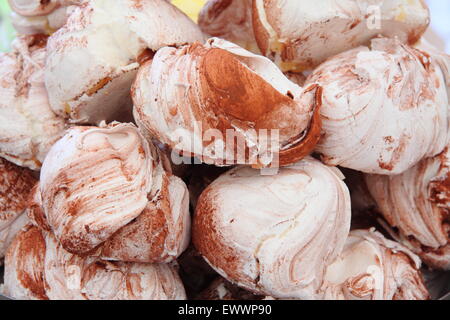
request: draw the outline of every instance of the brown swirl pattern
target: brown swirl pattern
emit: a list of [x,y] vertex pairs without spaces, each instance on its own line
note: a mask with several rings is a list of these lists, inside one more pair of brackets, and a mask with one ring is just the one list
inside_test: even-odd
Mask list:
[[450,154],[448,146],[444,152],[435,157],[422,160],[419,164],[401,175],[390,177],[375,175],[369,175],[365,177],[367,186],[371,194],[376,201],[380,210],[390,227],[395,228],[392,232],[404,244],[420,256],[424,262],[434,268],[450,270],[450,215],[449,211],[450,205]]
[[[306,0],[253,0],[253,8],[252,13],[254,33],[259,47],[264,54],[274,60],[283,71],[294,71],[298,72],[315,68],[328,58],[367,43],[373,38],[380,35],[390,38],[396,38],[403,43],[413,44],[418,41],[429,25],[430,15],[427,5],[423,0],[385,0],[380,3],[368,0],[345,0],[341,1],[331,0],[325,0],[318,2]],[[373,12],[374,4],[380,12]]]
[[315,299],[319,297],[318,289],[321,287],[326,266],[336,258],[342,249],[350,228],[350,200],[348,190],[341,180],[342,176],[338,169],[327,167],[310,157],[298,163],[281,169],[277,176],[264,176],[254,169],[243,167],[233,169],[221,176],[204,191],[198,200],[193,227],[193,243],[209,264],[221,275],[233,283],[256,294],[281,298]]
[[103,120],[108,121],[116,120],[127,121],[131,118],[132,104],[129,91],[143,54],[148,51],[155,51],[165,46],[176,46],[197,41],[203,41],[203,35],[197,25],[168,1],[163,0],[141,1],[119,0],[115,1],[88,1],[74,9],[66,24],[49,38],[45,72],[45,81],[49,94],[50,105],[57,114],[68,118],[77,123],[96,124]]
[[95,257],[89,257],[85,258],[71,254],[64,250],[61,245],[51,233],[42,232],[39,228],[30,225],[18,235],[8,252],[5,273],[5,294],[11,298],[28,300],[29,299],[41,300],[45,299],[56,300],[177,300],[186,299],[183,285],[174,266],[163,264],[147,264],[105,261]]
[[33,187],[37,181],[30,170],[16,166],[4,159],[0,158],[0,260],[4,257],[6,251],[12,240],[18,231],[26,224],[27,220],[26,216],[24,212],[27,206],[28,197],[31,192]]
[[38,170],[51,146],[64,134],[65,126],[64,119],[55,115],[50,108],[44,81],[44,74],[43,70],[45,62],[46,50],[45,48],[47,37],[39,35],[22,36],[14,40],[12,45],[13,49],[10,53],[0,53],[0,94],[2,98],[0,102],[0,156],[20,166],[26,166],[33,170]]
[[210,0],[205,4],[200,13],[198,23],[202,31],[210,36],[221,38],[234,43],[254,53],[259,54],[260,52],[255,39],[252,21],[252,0]]
[[35,203],[42,201],[42,210],[34,210],[32,219],[44,230],[50,228],[65,249],[73,254],[98,256],[112,260],[144,262],[170,262],[182,253],[188,244],[190,225],[187,187],[182,181],[164,170],[160,154],[155,147],[147,142],[134,125],[115,123],[105,127],[74,127],[52,148],[42,168],[40,186],[40,201],[37,195]]
[[[224,165],[248,163],[250,159],[260,160],[254,166],[267,166],[276,160],[270,159],[265,163],[262,159],[264,155],[278,152],[273,140],[277,140],[270,131],[267,141],[258,136],[258,129],[279,130],[279,161],[281,165],[291,164],[308,155],[317,143],[321,126],[319,112],[321,104],[319,86],[312,84],[303,89],[290,81],[266,58],[252,54],[244,49],[224,40],[213,38],[203,45],[198,43],[177,49],[168,47],[158,51],[152,61],[148,61],[140,69],[132,91],[135,117],[141,129],[170,147],[185,155],[197,155],[209,164]],[[245,147],[238,150],[235,143],[226,139],[232,134],[237,137],[238,143]],[[207,137],[212,131],[222,136]]]
[[416,164],[425,157],[431,157],[441,152],[445,148],[449,123],[448,98],[445,79],[438,60],[423,51],[407,46],[394,39],[381,38],[372,40],[370,47],[360,47],[333,57],[316,69],[308,79],[306,83],[319,83],[323,88],[323,105],[321,109],[322,123],[322,137],[315,150],[323,155],[322,160],[329,165],[337,165],[368,173],[393,175],[402,173]]
[[324,285],[325,299],[342,300],[424,300],[429,299],[429,293],[425,286],[420,270],[421,263],[419,258],[405,247],[393,241],[388,240],[381,234],[373,230],[355,230],[350,232],[343,251],[333,264],[328,267]]

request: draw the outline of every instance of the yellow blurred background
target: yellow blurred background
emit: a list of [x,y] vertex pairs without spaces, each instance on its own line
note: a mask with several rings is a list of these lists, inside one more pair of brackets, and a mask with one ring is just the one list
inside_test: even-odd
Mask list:
[[178,7],[182,10],[193,20],[197,22],[198,14],[200,10],[207,1],[208,0],[172,0],[172,3]]

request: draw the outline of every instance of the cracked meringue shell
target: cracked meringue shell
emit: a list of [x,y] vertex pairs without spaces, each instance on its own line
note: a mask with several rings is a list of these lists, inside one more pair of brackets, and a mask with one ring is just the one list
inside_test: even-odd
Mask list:
[[329,165],[336,165],[368,173],[392,175],[402,173],[418,163],[421,159],[439,154],[445,148],[449,124],[449,108],[445,77],[436,59],[425,52],[405,45],[394,39],[381,38],[372,40],[371,48],[362,47],[337,55],[321,65],[309,76],[306,83],[318,83],[323,89],[321,114],[322,118],[322,137],[315,150],[322,155],[322,160]]
[[381,234],[373,229],[369,230],[357,230],[351,231],[342,253],[328,268],[325,277],[325,299],[334,300],[429,300],[429,294],[420,271],[421,261],[417,256],[405,247],[393,241],[387,239]]
[[273,176],[263,175],[257,170],[246,167],[239,167],[231,170],[217,179],[203,192],[198,201],[193,224],[193,243],[208,263],[222,276],[233,283],[256,294],[281,298],[313,299],[318,298],[318,290],[322,285],[325,269],[341,252],[350,227],[350,199],[348,190],[342,180],[342,176],[338,169],[325,166],[312,158],[307,159],[288,167],[281,168],[278,174]]
[[190,232],[189,197],[187,188],[182,180],[165,171],[161,158],[162,154],[152,145],[147,142],[134,125],[114,123],[104,127],[75,127],[69,130],[65,136],[54,145],[43,164],[39,186],[40,196],[35,203],[42,201],[42,211],[35,209],[32,220],[37,222],[45,230],[50,228],[65,249],[73,254],[98,256],[104,259],[137,262],[170,262],[179,256],[188,245]]
[[52,108],[57,114],[70,118],[73,122],[95,124],[103,120],[109,121],[114,120],[126,121],[131,116],[132,103],[130,97],[130,88],[140,63],[163,46],[175,46],[203,40],[203,36],[197,25],[170,3],[163,0],[141,1],[118,0],[114,1],[99,0],[86,2],[74,9],[66,24],[49,38],[45,75],[45,82],[49,92],[49,98]]
[[22,36],[14,40],[12,53],[0,53],[0,94],[2,98],[0,102],[0,156],[20,166],[24,166],[34,170],[39,170],[49,149],[63,134],[66,127],[64,119],[54,114],[50,107],[44,82],[44,75],[43,70],[45,62],[46,51],[45,46],[47,37],[39,35],[33,36]]
[[[207,163],[222,166],[237,164],[251,164],[256,167],[263,167],[272,165],[277,154],[280,165],[289,165],[309,155],[320,137],[321,122],[319,112],[321,104],[321,88],[313,83],[303,89],[287,79],[269,59],[256,55],[230,42],[216,38],[211,38],[204,45],[197,43],[179,48],[166,47],[159,50],[151,61],[147,61],[140,69],[132,90],[135,120],[143,131],[184,156],[195,156]],[[237,135],[238,145],[228,139],[230,133]],[[262,129],[267,131],[267,140],[262,139],[258,134]],[[219,131],[220,137],[208,138],[208,133]],[[273,135],[275,129],[279,135]],[[245,148],[236,148],[242,144]]]
[[163,264],[150,264],[104,261],[96,257],[82,257],[71,254],[64,250],[52,234],[45,232],[34,226],[28,225],[16,237],[7,254],[5,268],[5,281],[4,294],[14,299],[33,300],[172,300],[182,300],[186,298],[184,287],[174,266]]
[[427,6],[423,0],[385,0],[380,5],[378,1],[361,0],[363,1],[347,0],[342,1],[328,0],[315,1],[305,0],[253,0],[253,26],[257,42],[263,54],[273,59],[283,71],[302,71],[314,68],[327,59],[332,56],[367,43],[371,39],[379,35],[398,39],[404,43],[415,44],[426,30],[430,21],[430,14]]
[[448,145],[444,152],[436,157],[425,159],[409,170],[400,175],[395,176],[365,175],[366,184],[380,211],[392,229],[391,233],[402,243],[419,255],[426,264],[433,268],[439,269],[450,270],[450,153]]
[[28,198],[32,191],[33,187],[37,181],[30,170],[16,166],[4,159],[0,158],[0,259],[3,258],[8,247],[17,233],[28,221],[25,212],[27,205]]

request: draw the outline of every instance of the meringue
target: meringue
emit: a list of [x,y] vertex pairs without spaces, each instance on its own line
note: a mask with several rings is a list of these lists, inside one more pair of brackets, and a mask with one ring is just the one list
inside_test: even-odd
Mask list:
[[28,197],[27,206],[25,212],[27,216],[29,223],[39,227],[45,231],[51,232],[51,226],[48,225],[45,214],[43,210],[42,200],[40,191],[39,182],[37,182],[31,190]]
[[343,251],[336,261],[328,267],[325,277],[326,294],[324,299],[339,300],[424,300],[429,299],[429,295],[420,272],[421,261],[418,257],[406,248],[395,242],[386,239],[379,232],[372,230],[357,230],[350,232]]
[[104,0],[91,0],[75,8],[65,25],[49,38],[45,75],[45,81],[49,94],[49,98],[52,108],[57,114],[70,118],[73,122],[95,124],[103,120],[126,120],[131,114],[130,88],[140,64],[157,50],[165,46],[175,46],[196,41],[203,41],[203,35],[197,25],[170,3],[164,0],[136,1],[118,0],[114,1]]
[[404,43],[415,44],[426,30],[430,22],[430,14],[427,6],[423,0],[386,0],[382,1],[362,0],[345,0],[341,1],[329,0],[314,1],[306,0],[253,0],[253,26],[257,42],[263,54],[273,59],[283,71],[301,71],[314,68],[331,56],[365,44],[375,36],[382,35],[391,38],[395,38]]
[[48,15],[49,14],[58,8],[62,6],[68,6],[72,4],[79,4],[85,0],[48,0],[44,1],[40,0],[8,0],[10,6],[13,11],[23,16],[27,16],[27,17]]
[[420,256],[427,265],[439,269],[450,270],[450,191],[449,187],[450,179],[450,150],[448,146],[446,150],[438,156],[422,160],[419,164],[402,174],[396,176],[366,175],[365,178],[368,189],[378,205],[379,210],[382,214],[391,228],[396,228],[390,232],[401,242]]
[[200,12],[198,22],[199,26],[203,32],[210,36],[224,39],[234,43],[256,54],[260,54],[261,53],[256,42],[252,22],[252,0],[210,0],[205,5]]
[[222,276],[233,283],[256,294],[281,298],[314,299],[320,298],[318,290],[322,285],[325,269],[341,252],[350,229],[350,199],[348,190],[342,180],[343,176],[338,169],[322,165],[319,161],[309,157],[293,165],[281,168],[278,174],[272,176],[260,175],[260,171],[246,167],[234,168],[214,181],[201,195],[196,208],[193,225],[193,243],[208,263]]
[[30,170],[23,168],[21,168],[9,162],[4,159],[0,158],[0,260],[4,257],[5,253],[13,238],[24,225],[28,222],[26,214],[24,214],[27,204],[28,198],[36,181]]
[[95,257],[82,257],[71,254],[64,250],[51,233],[43,232],[35,226],[29,225],[16,237],[7,254],[5,268],[5,278],[4,293],[11,298],[25,300],[163,300],[181,300],[186,298],[184,288],[175,268],[169,265],[161,264],[147,264],[103,261]]
[[44,67],[46,52],[45,46],[46,42],[46,36],[35,35],[37,36],[23,36],[15,39],[12,45],[13,49],[11,53],[0,53],[0,94],[2,98],[0,102],[0,156],[20,166],[24,166],[34,170],[39,169],[49,149],[63,134],[66,127],[64,119],[54,114],[50,107],[44,82]]
[[50,35],[63,26],[66,22],[70,14],[75,7],[81,4],[87,0],[52,0],[48,1],[34,0],[8,0],[13,11],[11,15],[12,24],[19,34],[25,34],[29,35],[38,34],[45,34]]
[[329,165],[336,165],[368,173],[392,175],[402,173],[418,163],[421,159],[439,154],[445,148],[449,126],[449,103],[444,74],[437,60],[425,52],[407,46],[394,39],[380,38],[372,40],[371,47],[360,47],[333,57],[315,70],[308,78],[306,83],[319,83],[323,88],[321,115],[323,124],[322,137],[315,150],[322,155],[322,160]]
[[450,98],[450,55],[438,49],[426,40],[422,38],[415,46],[417,49],[427,53],[435,61],[437,65],[441,70],[443,74],[445,81],[447,89],[448,95],[449,100]]
[[147,61],[140,69],[132,90],[135,119],[142,131],[166,145],[177,153],[187,157],[194,156],[206,163],[221,166],[236,164],[250,164],[255,167],[269,167],[275,164],[286,165],[294,163],[310,153],[320,137],[320,87],[312,83],[303,89],[287,79],[269,59],[253,54],[230,42],[216,38],[211,38],[203,45],[198,43],[178,48],[165,47],[159,50],[151,61]]
[[39,188],[40,196],[35,196],[35,206],[42,202],[42,211],[33,209],[32,219],[44,230],[51,230],[64,249],[73,254],[98,256],[104,259],[111,260],[160,263],[173,261],[185,250],[189,242],[190,229],[189,201],[187,188],[182,180],[174,176],[163,167],[162,155],[154,145],[148,143],[133,124],[112,123],[101,127],[74,127],[60,140],[51,149],[42,167]]

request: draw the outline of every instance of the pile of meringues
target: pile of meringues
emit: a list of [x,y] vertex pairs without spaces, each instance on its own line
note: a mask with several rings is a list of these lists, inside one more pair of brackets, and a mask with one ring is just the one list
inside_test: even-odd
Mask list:
[[[0,55],[0,253],[5,267],[3,294],[14,299],[383,299],[430,299],[421,270],[450,270],[450,158],[449,139],[450,57],[431,46],[422,37],[430,22],[429,10],[422,0],[318,0],[210,0],[201,11],[198,26],[167,0],[9,0],[18,35],[9,53]],[[277,149],[254,136],[256,130],[278,130]],[[180,165],[169,155],[182,154],[205,164]],[[220,133],[213,142],[199,135],[199,128]],[[225,136],[231,132],[244,148],[230,148]],[[344,179],[344,173],[360,179]]]

